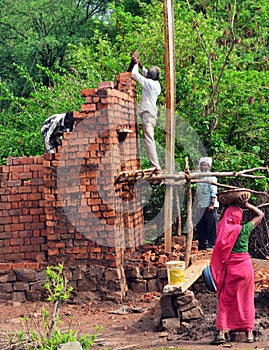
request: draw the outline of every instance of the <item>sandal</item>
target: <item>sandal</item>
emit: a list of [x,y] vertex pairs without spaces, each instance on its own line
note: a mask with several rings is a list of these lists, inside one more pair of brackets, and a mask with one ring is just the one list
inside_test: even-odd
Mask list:
[[230,330],[229,333],[229,337],[231,342],[237,341],[236,340],[237,335],[236,331],[232,330]]
[[216,334],[213,339],[213,340],[209,343],[213,345],[224,344],[226,342],[225,337],[224,335],[220,336],[219,334]]
[[246,341],[247,343],[251,343],[254,342],[254,338],[253,333],[252,331],[248,331],[247,333],[246,331]]

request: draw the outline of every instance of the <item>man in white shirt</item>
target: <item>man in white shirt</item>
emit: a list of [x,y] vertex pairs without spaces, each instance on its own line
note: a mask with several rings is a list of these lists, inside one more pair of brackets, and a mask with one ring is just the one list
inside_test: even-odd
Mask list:
[[[217,198],[217,186],[209,183],[198,182],[197,185],[198,205],[200,213],[202,214],[201,218],[198,223],[196,228],[196,232],[198,237],[198,250],[212,250],[215,244],[216,237],[217,219],[217,212],[219,205]],[[201,172],[205,173],[205,177],[201,178],[201,180],[205,180],[213,182],[217,182],[217,178],[215,177],[206,176],[206,173],[210,171],[212,163],[212,158],[208,157],[202,157],[199,162],[199,168]]]
[[[142,124],[142,128],[143,132],[146,151],[150,162],[153,168],[161,169],[158,158],[154,136],[154,128],[156,124],[157,116],[158,112],[157,103],[157,99],[161,92],[161,87],[159,82],[160,74],[160,68],[156,66],[153,66],[148,70],[144,67],[136,56],[132,56],[132,61],[134,64],[132,71],[133,77],[142,87],[142,94],[140,104],[140,113]],[[141,68],[143,74],[140,74],[138,68]]]

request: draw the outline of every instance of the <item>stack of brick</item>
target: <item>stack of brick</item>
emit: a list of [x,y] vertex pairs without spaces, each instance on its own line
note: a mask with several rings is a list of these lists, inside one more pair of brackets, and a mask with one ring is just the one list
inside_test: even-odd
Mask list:
[[182,322],[188,322],[192,320],[196,320],[204,317],[201,305],[195,297],[193,291],[188,290],[184,293],[177,293],[172,290],[167,292],[163,292],[160,300],[161,310],[161,314],[162,324],[165,329],[174,329],[179,328]]
[[129,289],[134,290],[132,291],[140,293],[153,292],[161,292],[168,281],[167,274],[167,269],[158,267],[153,265],[145,267],[140,267],[134,264],[132,265],[128,264],[125,267],[125,274],[127,281]]
[[43,175],[43,156],[38,157],[22,157],[16,158],[8,157],[6,165],[0,166],[0,262],[4,263],[13,262],[17,262],[17,265],[22,266],[22,262],[33,262],[46,260],[46,252],[47,248],[46,241],[46,219],[44,210]]

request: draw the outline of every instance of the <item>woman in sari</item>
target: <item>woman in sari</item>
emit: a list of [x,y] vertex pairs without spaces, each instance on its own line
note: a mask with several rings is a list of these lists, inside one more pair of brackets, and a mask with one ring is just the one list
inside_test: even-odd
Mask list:
[[239,206],[231,206],[227,207],[222,218],[218,223],[216,244],[213,251],[210,264],[212,276],[214,280],[217,290],[218,302],[218,308],[216,320],[216,327],[218,331],[215,335],[212,344],[218,344],[225,343],[229,330],[246,332],[246,342],[254,342],[253,333],[255,315],[254,298],[254,273],[251,258],[248,252],[248,245],[250,233],[261,221],[265,214],[261,210],[247,202],[243,196],[241,200],[246,208],[251,210],[254,214],[253,219],[242,226],[243,211]]

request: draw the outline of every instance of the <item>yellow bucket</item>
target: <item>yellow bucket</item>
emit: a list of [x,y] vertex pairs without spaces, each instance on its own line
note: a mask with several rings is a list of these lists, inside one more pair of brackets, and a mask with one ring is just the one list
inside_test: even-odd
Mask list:
[[168,261],[170,262],[166,262],[168,279],[168,284],[173,285],[181,284],[185,282],[185,262],[179,261]]

